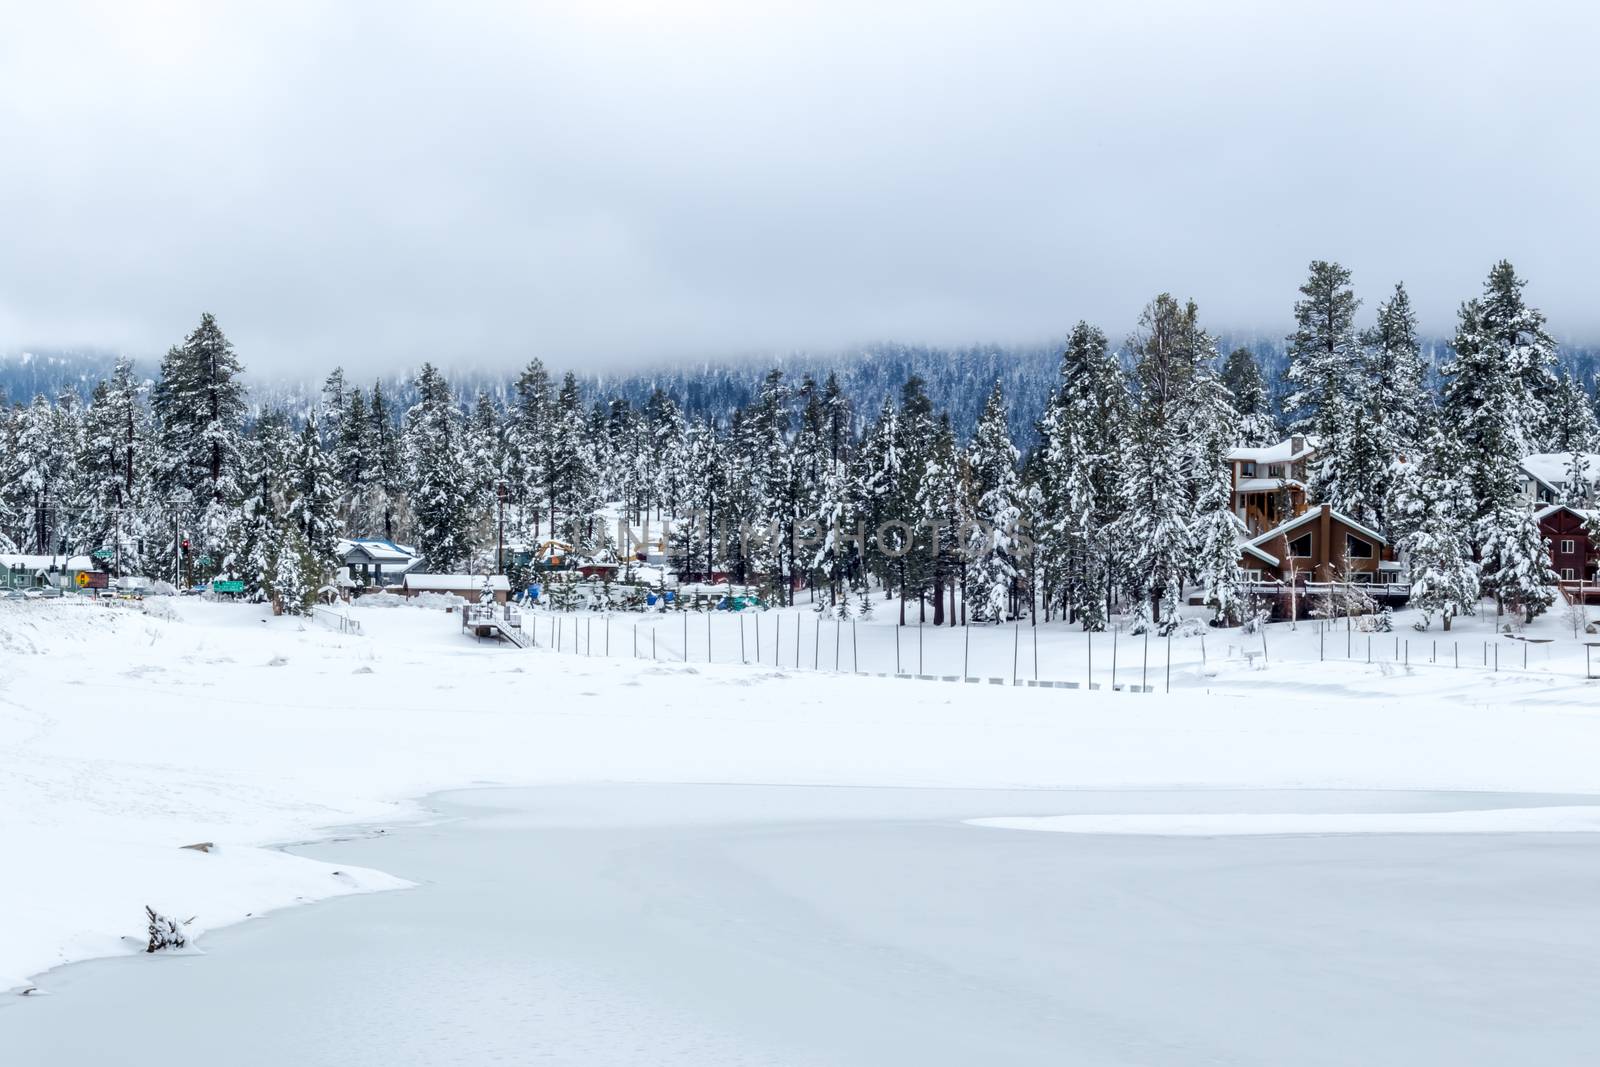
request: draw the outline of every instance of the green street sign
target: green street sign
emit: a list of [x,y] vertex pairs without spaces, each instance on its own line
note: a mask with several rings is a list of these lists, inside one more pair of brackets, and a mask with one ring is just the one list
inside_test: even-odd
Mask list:
[[220,593],[239,594],[244,592],[244,582],[241,580],[220,580],[211,582],[212,591],[215,593]]

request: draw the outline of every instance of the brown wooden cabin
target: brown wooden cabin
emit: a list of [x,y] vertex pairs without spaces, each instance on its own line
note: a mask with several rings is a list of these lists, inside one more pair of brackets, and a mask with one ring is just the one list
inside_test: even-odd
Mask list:
[[1376,602],[1397,606],[1409,600],[1409,587],[1401,581],[1401,567],[1391,546],[1381,534],[1322,504],[1250,540],[1241,547],[1240,565],[1253,592],[1274,599],[1276,614],[1288,615],[1290,596],[1307,597],[1347,584],[1362,586]]
[[1544,507],[1535,513],[1542,534],[1548,542],[1552,568],[1559,577],[1561,590],[1569,602],[1600,603],[1600,544],[1585,525],[1596,512],[1561,504]]

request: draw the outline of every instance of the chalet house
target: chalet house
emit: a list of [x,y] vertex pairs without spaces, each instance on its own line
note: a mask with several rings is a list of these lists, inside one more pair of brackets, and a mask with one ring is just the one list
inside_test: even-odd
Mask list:
[[[1524,457],[1520,464],[1524,499],[1531,508],[1540,509],[1568,499],[1566,485],[1572,465],[1572,453],[1540,453]],[[1594,502],[1600,495],[1600,453],[1580,453],[1586,487],[1581,498],[1586,502]]]
[[1342,583],[1387,586],[1397,583],[1401,569],[1386,538],[1324,503],[1242,544],[1240,565],[1249,582],[1267,584]]
[[509,581],[505,575],[423,574],[412,572],[403,576],[399,592],[409,598],[424,593],[452,594],[472,603],[479,603],[485,584],[491,588],[494,603],[503,604],[507,602],[510,590]]
[[405,575],[423,561],[414,549],[382,539],[357,538],[340,540],[338,550],[345,572],[343,584],[362,589],[383,589],[399,585]]
[[1228,454],[1232,485],[1231,505],[1236,515],[1243,521],[1250,536],[1254,537],[1302,514],[1306,508],[1306,488],[1310,463],[1316,457],[1318,442],[1317,437],[1297,434],[1273,445],[1232,448]]
[[1551,564],[1560,579],[1560,588],[1570,601],[1592,602],[1600,599],[1600,540],[1588,531],[1587,522],[1600,520],[1600,510],[1581,509],[1562,504],[1553,504],[1542,508],[1535,513],[1542,534],[1549,544]]

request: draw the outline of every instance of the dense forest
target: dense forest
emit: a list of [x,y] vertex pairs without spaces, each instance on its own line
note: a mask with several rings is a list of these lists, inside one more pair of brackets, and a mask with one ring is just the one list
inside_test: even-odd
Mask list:
[[[334,570],[341,535],[378,536],[417,545],[432,571],[492,568],[498,519],[515,539],[552,531],[591,557],[619,553],[612,508],[631,521],[675,519],[669,553],[679,574],[724,574],[783,600],[809,585],[830,610],[847,615],[877,590],[937,622],[1059,612],[1095,630],[1119,607],[1171,626],[1185,590],[1199,590],[1220,621],[1239,621],[1252,610],[1238,560],[1242,525],[1230,506],[1228,450],[1304,431],[1321,443],[1307,491],[1404,548],[1416,604],[1445,619],[1474,611],[1482,593],[1533,615],[1552,603],[1539,529],[1519,499],[1519,459],[1532,452],[1586,453],[1597,447],[1593,352],[1559,348],[1510,263],[1495,264],[1481,293],[1465,301],[1449,344],[1423,341],[1403,284],[1365,315],[1342,266],[1314,261],[1293,309],[1295,330],[1280,342],[1241,343],[1206,331],[1195,303],[1159,294],[1125,340],[1079,322],[1060,344],[1036,349],[876,347],[851,356],[796,356],[766,367],[734,363],[607,377],[555,374],[536,358],[513,377],[445,373],[428,363],[412,375],[358,383],[336,368],[317,387],[248,385],[238,352],[210,314],[147,375],[126,358],[38,357],[6,365],[10,402],[0,404],[0,549],[98,554],[117,573],[240,578],[251,596],[297,612]],[[1578,501],[1591,493],[1576,457],[1569,492]]]

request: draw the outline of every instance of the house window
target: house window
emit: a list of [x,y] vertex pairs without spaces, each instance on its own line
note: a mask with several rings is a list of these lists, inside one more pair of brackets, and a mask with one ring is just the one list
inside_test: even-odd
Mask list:
[[1561,572],[1561,577],[1563,581],[1575,581],[1575,572],[1574,568],[1567,567],[1569,568],[1563,568]]
[[1312,539],[1311,534],[1307,533],[1289,543],[1288,550],[1289,556],[1295,558],[1311,558],[1312,552]]
[[1254,478],[1256,475],[1256,464],[1253,462],[1244,462],[1242,465],[1242,477],[1249,478]]
[[1350,577],[1355,584],[1372,584],[1372,576],[1370,572],[1355,572]]
[[1373,555],[1373,545],[1351,535],[1347,534],[1346,541],[1346,557],[1350,559],[1370,559]]
[[1563,554],[1572,554],[1575,550],[1575,541],[1572,539],[1561,539],[1559,551]]
[[1257,569],[1248,569],[1244,572],[1246,581],[1250,583],[1261,583],[1261,571]]
[[1285,468],[1283,464],[1270,464],[1267,468],[1267,478],[1282,479],[1285,473]]

